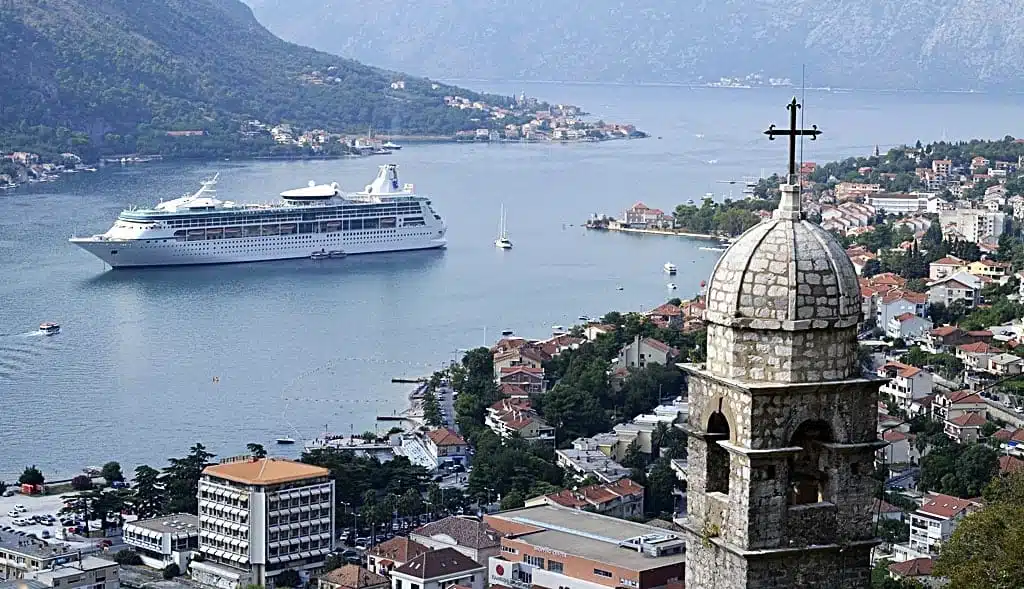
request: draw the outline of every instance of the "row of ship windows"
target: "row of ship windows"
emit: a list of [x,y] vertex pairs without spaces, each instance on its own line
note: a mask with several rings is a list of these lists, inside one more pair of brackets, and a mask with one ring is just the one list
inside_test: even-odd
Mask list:
[[[397,230],[394,219],[370,219],[363,221],[340,221],[324,223],[273,224],[226,227],[215,227],[206,229],[176,230],[173,236],[191,241],[205,240],[301,234],[326,233],[373,230]],[[421,218],[405,220],[404,227],[412,227],[425,226],[426,222]]]
[[[169,220],[162,220],[163,225],[167,227],[177,227],[200,226],[222,224],[254,224],[276,222],[321,221],[348,219],[375,218],[385,217],[389,215],[414,215],[427,212],[417,207],[399,209],[398,210],[337,212],[314,214],[261,215],[257,216],[223,216],[211,217],[193,216],[181,219]],[[126,221],[130,223],[146,222],[147,221],[131,221]]]
[[[361,236],[327,239],[313,239],[309,237],[301,239],[311,245],[316,244],[330,245],[344,243],[383,243],[404,241],[412,237],[430,237],[436,235],[430,232],[414,233],[407,233],[400,235],[384,235],[384,231]],[[188,250],[180,255],[188,255],[195,251],[208,251],[212,248],[216,251],[269,251],[283,247],[293,247],[296,239],[276,238],[271,241],[280,244],[275,246],[267,246],[251,244],[242,244],[206,245],[195,242],[185,243],[190,246]],[[180,248],[180,244],[173,240],[160,240],[133,247],[133,249],[151,249]]]

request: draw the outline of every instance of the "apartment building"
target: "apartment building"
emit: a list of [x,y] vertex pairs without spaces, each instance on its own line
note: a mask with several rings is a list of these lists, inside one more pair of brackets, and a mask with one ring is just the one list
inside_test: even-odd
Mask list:
[[904,561],[916,558],[928,558],[937,556],[941,545],[947,542],[961,520],[968,514],[980,508],[981,506],[969,500],[940,494],[933,494],[926,498],[922,506],[910,516],[910,537],[907,543],[894,545],[895,560]]
[[643,517],[644,487],[628,478],[624,478],[614,482],[591,485],[576,489],[569,489],[528,499],[525,503],[526,507],[545,505],[555,505],[575,509],[579,509],[621,518]]
[[236,589],[251,584],[273,587],[275,575],[286,569],[295,570],[305,579],[322,567],[328,554],[333,550],[335,494],[334,483],[327,469],[280,458],[257,459],[248,456],[227,460],[204,469],[199,485],[199,551],[204,557],[202,562],[192,561],[192,580],[221,589]]
[[971,242],[979,243],[987,237],[998,238],[1003,232],[1005,221],[1005,214],[1000,212],[993,212],[986,209],[958,209],[950,211],[939,211],[939,219],[944,237],[954,237],[958,236]]
[[40,540],[4,533],[0,538],[0,577],[7,579],[20,579],[33,572],[53,568],[81,560],[81,554],[62,545],[52,545]]
[[881,395],[889,395],[902,409],[909,409],[912,402],[923,398],[931,394],[933,383],[932,374],[926,370],[898,362],[888,362],[877,370],[878,377],[890,379],[878,389]]
[[120,567],[116,562],[91,556],[84,556],[79,560],[73,561],[47,569],[27,573],[24,579],[30,588],[39,589],[120,589]]

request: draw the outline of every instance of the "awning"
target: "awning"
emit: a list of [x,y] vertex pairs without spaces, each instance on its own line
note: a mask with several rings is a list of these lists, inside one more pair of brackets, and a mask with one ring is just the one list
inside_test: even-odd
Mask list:
[[300,491],[299,495],[301,496],[299,497],[307,497],[311,496],[312,492],[312,491],[308,489],[305,489]]
[[228,527],[232,530],[233,530],[237,531],[241,529],[241,525],[237,523],[231,523]]
[[273,557],[269,557],[268,562],[272,564],[277,564],[275,563],[281,562],[282,558],[278,556],[271,556]]
[[307,552],[302,552],[298,555],[302,558],[309,558],[313,555],[310,552],[306,551]]

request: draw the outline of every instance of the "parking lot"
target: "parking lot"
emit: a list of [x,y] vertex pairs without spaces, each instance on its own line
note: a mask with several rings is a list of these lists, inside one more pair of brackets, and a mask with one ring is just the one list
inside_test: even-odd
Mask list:
[[[63,500],[65,496],[25,496],[16,494],[11,497],[0,497],[0,536],[7,536],[11,535],[24,536],[33,535],[37,538],[42,539],[44,530],[52,536],[47,541],[51,543],[62,543],[78,548],[92,547],[96,541],[78,537],[68,540],[59,540],[54,537],[60,527],[60,518],[57,513],[64,507]],[[43,525],[36,523],[24,526],[14,526],[14,519],[30,518],[41,515],[52,515],[55,519],[55,525]],[[24,506],[25,511],[15,518],[8,515],[18,505]]]

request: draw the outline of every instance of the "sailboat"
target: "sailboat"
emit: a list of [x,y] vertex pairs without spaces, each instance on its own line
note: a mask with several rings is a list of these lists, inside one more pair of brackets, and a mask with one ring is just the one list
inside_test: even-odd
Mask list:
[[502,204],[500,216],[499,236],[495,241],[495,246],[501,249],[510,249],[513,247],[512,243],[508,237],[506,225],[506,217],[504,208]]

